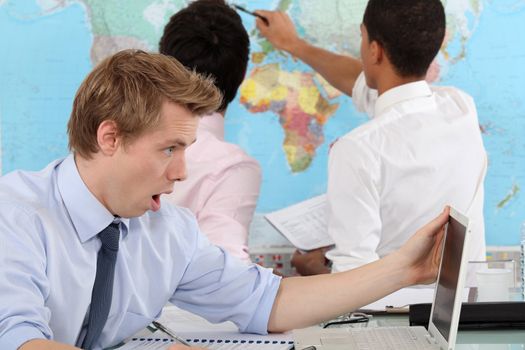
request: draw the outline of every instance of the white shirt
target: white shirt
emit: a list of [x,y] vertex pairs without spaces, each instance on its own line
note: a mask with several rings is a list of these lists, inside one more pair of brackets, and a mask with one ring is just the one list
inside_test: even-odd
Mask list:
[[351,269],[380,258],[396,250],[421,227],[440,213],[445,205],[450,205],[467,214],[473,221],[470,260],[485,260],[485,244],[483,214],[483,182],[486,166],[486,153],[483,146],[475,105],[471,97],[457,89],[449,87],[431,87],[423,80],[390,89],[377,98],[377,91],[367,87],[362,73],[353,88],[353,101],[358,110],[365,111],[373,119],[339,139],[331,149],[329,160],[328,201],[328,230],[337,247],[326,254],[333,263],[333,272]]
[[219,112],[203,117],[200,121],[197,133],[197,141],[189,147],[186,154],[188,179],[174,184],[173,193],[165,197],[171,203],[189,208],[196,215],[201,231],[206,234],[209,240],[245,262],[250,263],[248,248],[248,232],[259,194],[261,181],[261,169],[257,161],[249,156],[238,146],[224,141],[224,118]]

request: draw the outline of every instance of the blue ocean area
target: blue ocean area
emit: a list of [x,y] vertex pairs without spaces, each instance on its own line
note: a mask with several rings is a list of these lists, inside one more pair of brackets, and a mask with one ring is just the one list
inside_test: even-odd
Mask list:
[[[487,243],[494,245],[511,245],[519,243],[519,232],[521,223],[525,220],[525,145],[523,137],[525,133],[525,104],[521,93],[525,79],[525,69],[521,66],[525,55],[525,41],[517,41],[516,34],[525,32],[525,12],[513,13],[502,13],[497,2],[485,2],[477,27],[468,42],[466,55],[467,59],[460,61],[451,67],[444,79],[447,85],[454,85],[469,93],[474,99],[478,109],[479,121],[484,130],[483,138],[489,159],[489,166],[485,184],[485,218]],[[511,195],[518,188],[517,193]]]
[[84,8],[78,4],[69,5],[61,10],[46,14],[33,1],[9,1],[0,6],[0,33],[10,33],[0,37],[0,47],[7,48],[0,56],[0,75],[2,79],[0,90],[0,101],[2,172],[6,173],[15,169],[38,170],[45,166],[50,160],[67,155],[67,144],[66,125],[71,109],[74,95],[80,83],[91,68],[89,53],[91,47],[92,37]]

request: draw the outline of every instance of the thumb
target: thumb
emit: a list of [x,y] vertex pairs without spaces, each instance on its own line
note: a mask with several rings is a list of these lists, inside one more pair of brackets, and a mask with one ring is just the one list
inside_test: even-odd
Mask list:
[[426,228],[430,233],[431,236],[435,236],[436,234],[440,232],[440,230],[447,222],[449,217],[450,211],[450,207],[446,206],[441,214],[434,219],[429,223],[428,224]]

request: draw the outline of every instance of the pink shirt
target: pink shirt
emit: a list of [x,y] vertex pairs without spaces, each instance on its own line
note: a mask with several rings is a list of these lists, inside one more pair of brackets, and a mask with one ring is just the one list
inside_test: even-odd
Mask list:
[[175,184],[173,193],[164,197],[171,203],[188,208],[196,215],[201,231],[208,236],[210,241],[246,262],[250,262],[248,250],[248,229],[252,219],[259,193],[261,181],[261,169],[257,161],[249,156],[238,146],[224,141],[224,118],[219,112],[201,118],[197,134],[197,141],[189,147],[186,153],[187,167],[187,180]]

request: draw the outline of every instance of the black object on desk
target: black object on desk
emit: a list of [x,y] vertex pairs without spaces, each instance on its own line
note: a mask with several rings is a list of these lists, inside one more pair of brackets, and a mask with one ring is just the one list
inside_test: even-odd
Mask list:
[[[459,330],[463,330],[518,329],[525,329],[525,302],[478,302],[476,303],[463,303],[461,310],[459,322]],[[411,326],[423,326],[428,329],[429,320],[431,309],[431,303],[409,305],[409,321]]]

